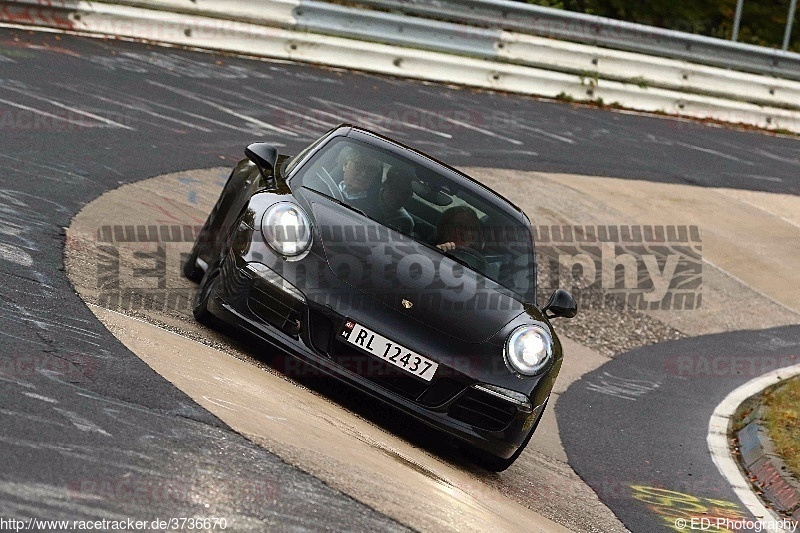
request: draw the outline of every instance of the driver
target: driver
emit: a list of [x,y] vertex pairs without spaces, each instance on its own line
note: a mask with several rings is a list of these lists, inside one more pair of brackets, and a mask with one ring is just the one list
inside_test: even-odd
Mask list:
[[376,206],[382,172],[381,163],[377,160],[356,150],[351,150],[343,162],[343,180],[338,184],[345,203],[362,211],[372,210]]

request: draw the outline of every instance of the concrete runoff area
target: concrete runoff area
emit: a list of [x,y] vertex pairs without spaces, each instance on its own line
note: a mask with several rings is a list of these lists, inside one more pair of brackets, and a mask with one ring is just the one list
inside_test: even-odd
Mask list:
[[800,197],[782,194],[561,174],[523,173],[508,170],[466,169],[480,176],[483,182],[513,201],[529,215],[534,224],[597,225],[697,225],[701,233],[703,266],[702,303],[699,308],[683,311],[646,311],[651,316],[690,336],[744,329],[761,329],[797,323],[800,318],[800,286],[796,265],[800,260],[797,234],[800,229]]
[[124,344],[158,372],[245,437],[373,508],[415,529],[424,531],[463,530],[486,531],[498,528],[504,531],[568,531],[563,527],[544,518],[488,487],[467,470],[455,468],[319,396],[222,352],[141,321],[100,308],[93,308],[99,318]]
[[[557,530],[558,524],[573,531],[625,531],[624,527],[567,464],[554,413],[558,396],[573,382],[609,360],[590,340],[581,345],[564,335],[565,361],[545,417],[526,451],[508,471],[493,475],[445,453],[433,453],[369,420],[356,411],[296,384],[255,357],[251,349],[194,322],[189,309],[118,309],[129,316],[93,306],[92,310],[126,346],[172,383],[243,435],[356,499],[410,527],[423,530],[470,530],[503,524],[505,530]],[[794,196],[594,177],[473,168],[465,170],[519,205],[536,224],[632,224],[699,225],[703,233],[703,302],[698,309],[644,312],[643,317],[689,335],[797,323],[800,307],[797,275],[790,269],[800,254],[790,237],[800,219],[800,199]],[[201,225],[215,201],[229,169],[208,169],[175,173],[120,187],[89,204],[76,216],[68,232],[65,264],[78,293],[90,304],[102,303],[98,288],[98,229],[108,225]],[[191,291],[195,286],[179,276],[180,253],[189,252],[191,241],[166,244],[166,287]],[[149,242],[142,249],[120,246],[119,261],[120,284],[131,284],[143,263],[133,252],[154,249]],[[568,330],[566,321],[558,320],[556,330]],[[637,335],[636,331],[616,331],[620,337]]]

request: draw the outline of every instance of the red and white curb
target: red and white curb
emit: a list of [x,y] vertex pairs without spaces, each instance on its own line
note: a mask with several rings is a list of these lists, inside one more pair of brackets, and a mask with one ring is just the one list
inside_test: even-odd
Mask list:
[[729,393],[726,397],[715,409],[709,422],[707,442],[713,461],[724,478],[729,482],[737,496],[752,514],[759,520],[772,522],[773,526],[772,531],[796,531],[790,526],[784,528],[784,519],[765,506],[739,467],[737,462],[731,453],[728,436],[729,423],[740,405],[748,398],[759,393],[768,387],[789,378],[800,375],[800,365],[794,365],[769,372],[748,382]]

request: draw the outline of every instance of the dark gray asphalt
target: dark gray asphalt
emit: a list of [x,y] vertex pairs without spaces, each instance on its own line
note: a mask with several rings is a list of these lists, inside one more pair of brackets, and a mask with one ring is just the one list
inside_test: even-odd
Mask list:
[[[62,269],[63,229],[84,204],[121,184],[172,171],[232,164],[250,141],[281,142],[291,154],[334,124],[347,120],[377,129],[454,164],[601,175],[799,194],[800,144],[797,140],[601,110],[282,63],[256,61],[128,43],[0,29],[0,296],[0,456],[0,516],[85,517],[225,516],[244,528],[259,529],[262,520],[280,529],[388,529],[397,525],[275,459],[235,434],[152,371],[106,332],[71,289]],[[571,460],[585,473],[583,450],[567,438]],[[559,409],[560,420],[570,419],[575,405],[565,402]],[[716,382],[714,396],[726,391],[727,382]]]
[[[63,118],[59,120],[1,102],[0,165],[0,350],[0,517],[81,520],[147,520],[185,517],[224,518],[232,531],[403,530],[402,526],[290,466],[236,434],[130,353],[99,323],[74,292],[63,272],[63,230],[77,211],[90,200],[120,184],[175,169],[219,165],[226,146],[209,148],[169,130],[130,118],[136,130],[96,126],[96,120],[41,100],[49,97],[64,105],[88,101],[85,89],[92,82],[98,95],[126,90],[127,83],[146,83],[147,76],[129,73],[121,78],[72,53],[112,57],[113,46],[66,37],[62,43],[75,51],[33,49],[13,40],[20,33],[0,31],[3,52],[15,62],[0,62],[0,99]],[[25,43],[53,42],[53,36],[20,35]],[[85,119],[95,127],[77,127],[67,122]],[[78,91],[72,94],[57,87],[63,83]],[[122,45],[128,49],[147,51],[143,46]],[[234,133],[226,141],[243,143]],[[210,523],[218,531],[222,523]]]
[[[668,525],[688,513],[694,517],[740,516],[753,518],[739,501],[712,461],[706,441],[709,421],[713,411],[729,392],[746,382],[774,369],[800,363],[800,325],[757,331],[745,331],[698,337],[641,348],[621,355],[575,382],[560,398],[556,408],[562,438],[571,465],[632,532],[676,531]],[[712,500],[732,501],[734,507]]]

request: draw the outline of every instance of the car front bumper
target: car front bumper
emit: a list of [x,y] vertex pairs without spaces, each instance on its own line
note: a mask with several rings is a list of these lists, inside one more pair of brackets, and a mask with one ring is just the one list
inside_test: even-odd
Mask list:
[[[441,363],[433,382],[427,383],[341,341],[337,334],[348,317],[342,316],[329,306],[320,306],[305,300],[300,292],[280,277],[267,284],[250,269],[237,267],[235,257],[230,254],[222,264],[220,277],[208,305],[209,311],[221,320],[245,330],[295,358],[296,365],[288,364],[283,370],[288,377],[323,375],[333,377],[369,395],[470,446],[501,458],[509,458],[522,445],[541,414],[547,399],[522,405],[503,398],[482,386],[482,382]],[[542,394],[532,394],[532,398],[541,398]]]

